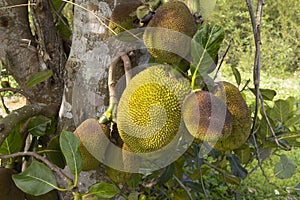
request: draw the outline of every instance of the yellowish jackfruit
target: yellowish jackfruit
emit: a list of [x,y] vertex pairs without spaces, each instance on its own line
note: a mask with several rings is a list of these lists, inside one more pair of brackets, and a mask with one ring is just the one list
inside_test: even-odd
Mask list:
[[232,126],[232,120],[231,115],[226,105],[223,101],[216,97],[212,93],[205,91],[198,91],[189,95],[188,95],[184,102],[183,107],[183,118],[186,126],[189,132],[194,136],[196,140],[201,141],[205,141],[216,142],[220,138],[226,138],[230,134]]
[[189,81],[184,78],[177,79],[171,76],[170,75],[171,66],[157,65],[149,68],[141,72],[132,79],[122,95],[118,106],[117,119],[118,128],[120,136],[126,145],[134,152],[149,152],[157,150],[169,144],[180,129],[182,127],[181,108],[185,96],[190,93],[190,88]]
[[123,29],[129,30],[133,28],[134,21],[137,20],[137,17],[135,13],[137,7],[141,5],[141,2],[139,1],[129,1],[127,2],[123,2],[117,5],[114,9],[111,16],[109,24],[109,28],[113,30],[116,34],[118,34],[126,30]]
[[221,139],[215,144],[214,148],[215,148],[221,151],[232,150],[236,149],[243,145],[249,137],[251,129],[251,114],[249,109],[238,88],[232,84],[228,82],[223,81],[218,83],[215,95],[224,101],[228,107],[232,117],[232,130],[230,135],[226,139]]
[[173,1],[164,4],[158,8],[155,14],[147,26],[144,33],[143,38],[145,44],[148,50],[152,56],[158,60],[174,65],[178,66],[182,59],[188,55],[190,51],[190,41],[196,31],[196,24],[193,17],[188,8],[184,3],[177,1]]
[[95,149],[95,151],[100,148],[100,152],[97,153],[99,154],[103,154],[103,158],[105,151],[106,147],[99,147],[100,144],[101,146],[101,141],[97,141],[102,138],[100,137],[94,137],[101,133],[102,135],[102,131],[106,136],[109,136],[109,132],[110,132],[109,128],[105,125],[103,124],[99,124],[97,120],[95,119],[87,119],[77,127],[74,133],[79,140],[80,142],[80,147],[79,147],[82,157],[82,170],[85,171],[91,170],[95,169],[99,167],[100,161],[99,161],[87,150],[86,145],[89,145],[89,148]]

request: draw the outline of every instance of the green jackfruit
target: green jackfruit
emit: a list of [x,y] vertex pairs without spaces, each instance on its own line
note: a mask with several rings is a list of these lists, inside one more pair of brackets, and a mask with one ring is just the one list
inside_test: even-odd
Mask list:
[[144,43],[151,55],[156,59],[163,62],[174,65],[179,66],[184,58],[189,55],[190,49],[190,43],[191,39],[195,33],[197,28],[193,17],[188,8],[184,3],[177,1],[172,1],[164,4],[158,8],[155,14],[147,26],[144,33],[143,37]]
[[160,149],[170,143],[179,130],[182,128],[181,107],[185,96],[190,93],[190,85],[188,80],[184,78],[177,79],[170,76],[171,66],[157,65],[149,68],[141,72],[132,79],[126,88],[122,95],[118,106],[117,119],[118,128],[120,136],[126,145],[134,152],[151,152]]
[[216,97],[212,93],[205,91],[198,91],[189,95],[188,95],[184,102],[183,107],[183,118],[186,126],[189,132],[194,136],[196,140],[201,141],[206,141],[215,142],[221,138],[226,138],[230,134],[232,127],[232,118],[230,113],[226,105],[223,101]]
[[117,5],[114,9],[111,16],[109,24],[109,28],[113,30],[116,34],[118,34],[126,30],[123,29],[129,30],[133,28],[134,21],[137,20],[137,17],[135,13],[136,9],[141,5],[141,2],[139,1],[127,1],[129,2],[124,2]]
[[232,117],[232,130],[230,135],[226,139],[221,139],[215,144],[214,148],[215,148],[221,151],[232,150],[237,149],[245,143],[248,138],[250,134],[251,128],[251,114],[249,109],[238,88],[232,84],[228,82],[223,81],[218,83],[215,95],[224,101],[228,107]]
[[74,132],[74,133],[79,140],[80,142],[80,147],[79,147],[82,157],[82,170],[85,171],[92,170],[98,168],[100,163],[87,149],[86,146],[89,145],[90,149],[94,147],[95,151],[99,150],[98,154],[103,154],[103,158],[104,156],[106,147],[105,146],[101,146],[101,141],[97,141],[102,138],[100,137],[95,137],[96,135],[104,133],[107,137],[109,136],[109,132],[110,132],[109,128],[105,125],[103,124],[99,124],[97,120],[95,119],[88,119],[78,126]]

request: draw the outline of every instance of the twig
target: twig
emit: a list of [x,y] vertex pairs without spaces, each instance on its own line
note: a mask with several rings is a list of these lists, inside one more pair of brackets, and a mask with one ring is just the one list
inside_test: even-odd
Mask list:
[[[193,198],[191,194],[184,184],[174,175],[173,176],[173,177],[185,191],[187,194],[190,200],[193,200]],[[205,193],[205,190],[204,191]]]
[[7,107],[5,103],[4,98],[2,95],[0,95],[2,104],[5,110],[6,114],[9,114],[10,112],[9,108]]
[[203,175],[201,167],[199,168],[200,176],[200,180],[202,188],[204,194],[206,199],[208,199],[208,194],[207,194],[203,179]]
[[264,100],[261,94],[260,95],[261,104],[262,108],[263,116],[265,117],[267,124],[270,129],[271,132],[278,147],[284,150],[289,151],[292,149],[289,147],[285,147],[279,143],[279,141],[276,135],[270,122],[264,107]]
[[7,87],[5,88],[0,88],[0,92],[12,91],[13,92],[18,93],[24,96],[30,103],[34,103],[31,99],[29,95],[24,91],[23,90],[18,88]]
[[7,159],[11,158],[18,157],[30,156],[35,158],[41,161],[45,164],[54,172],[68,184],[72,182],[72,179],[67,176],[67,175],[62,172],[60,168],[59,168],[55,165],[50,162],[49,160],[42,156],[34,152],[20,152],[16,153],[8,155],[0,155],[0,159]]
[[223,55],[219,65],[213,79],[215,80],[217,77],[219,71],[222,65],[229,50],[231,46],[233,39],[234,38],[231,38],[229,43],[226,49],[224,54]]
[[122,56],[121,54],[121,58],[124,64],[124,68],[126,80],[126,85],[128,85],[131,79],[131,72],[130,74],[131,66],[131,62],[129,56],[127,54],[123,54]]
[[130,59],[126,53],[122,52],[119,53],[119,54],[113,61],[109,67],[108,75],[108,79],[109,99],[109,105],[107,109],[104,114],[100,117],[99,122],[105,124],[109,123],[110,122],[114,122],[115,120],[117,108],[117,104],[118,102],[115,89],[116,82],[115,79],[115,69],[120,59],[122,59],[124,67],[125,74],[126,80],[126,84],[127,86],[131,79],[131,72],[130,74],[131,67],[131,63]]

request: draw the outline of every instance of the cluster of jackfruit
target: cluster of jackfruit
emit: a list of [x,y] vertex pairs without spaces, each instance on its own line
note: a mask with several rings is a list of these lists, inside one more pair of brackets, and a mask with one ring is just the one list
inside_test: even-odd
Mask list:
[[251,118],[250,111],[238,88],[228,82],[223,81],[216,83],[215,93],[203,92],[205,91],[197,92],[185,100],[183,113],[184,121],[190,133],[199,141],[206,141],[217,150],[224,151],[237,149],[244,144],[250,135],[251,123]]

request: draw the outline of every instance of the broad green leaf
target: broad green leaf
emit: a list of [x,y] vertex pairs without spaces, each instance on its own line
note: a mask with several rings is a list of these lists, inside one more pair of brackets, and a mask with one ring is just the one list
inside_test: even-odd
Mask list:
[[[276,91],[269,89],[260,89],[261,94],[264,100],[267,100],[272,101],[276,95],[277,94]],[[250,90],[255,96],[256,94],[256,92],[254,88],[250,88]]]
[[34,136],[42,136],[47,134],[47,129],[50,129],[52,120],[44,116],[41,115],[39,116],[32,117],[28,123],[28,132],[29,132]]
[[163,184],[167,182],[167,181],[171,179],[174,174],[175,170],[174,164],[172,163],[166,167],[163,174],[162,175],[159,180],[159,184]]
[[64,168],[66,163],[66,162],[61,150],[59,140],[59,136],[56,136],[50,140],[46,149],[47,153],[46,154],[47,158],[54,164],[61,168]]
[[114,196],[120,192],[118,188],[113,184],[105,183],[106,182],[101,182],[96,184],[95,184],[90,187],[88,191],[88,194],[92,194],[98,197],[98,198],[102,198],[106,199],[114,197]]
[[205,78],[208,73],[212,72],[215,67],[211,67],[215,65],[214,62],[215,58],[217,55],[224,38],[224,31],[222,27],[215,25],[211,26],[207,25],[203,25],[205,26],[200,27],[194,36],[191,42],[191,47],[192,63],[191,67],[192,79],[191,85],[194,90],[196,85],[196,80],[198,76]]
[[283,153],[280,157],[280,162],[276,163],[274,169],[274,175],[278,178],[283,179],[287,179],[291,177],[296,171],[296,164],[291,160],[284,154]]
[[22,137],[20,133],[20,129],[22,128],[22,125],[20,124],[16,126],[9,135],[3,142],[0,147],[0,155],[6,155],[15,153],[21,151],[22,145],[23,144]]
[[138,7],[136,13],[137,14],[137,18],[140,20],[147,15],[150,11],[150,10],[149,6],[146,5],[142,5]]
[[77,175],[81,172],[82,166],[82,158],[79,149],[80,143],[76,136],[71,132],[66,131],[62,131],[59,139],[60,145],[61,150],[66,160],[66,162],[72,174],[76,176]]
[[53,75],[53,71],[51,70],[44,70],[46,71],[41,71],[35,74],[30,77],[26,84],[27,87],[32,87],[48,79]]
[[128,196],[128,200],[139,200],[140,193],[135,191],[136,192],[131,192]]
[[22,173],[13,175],[12,177],[16,185],[23,191],[31,195],[38,196],[46,193],[52,190],[57,187],[56,179],[54,175],[50,169],[42,163],[35,161],[33,161],[29,167],[23,172]]
[[247,145],[243,145],[241,148],[234,150],[234,152],[238,157],[242,164],[245,164],[249,162],[252,156],[251,153],[250,147]]
[[230,154],[226,156],[226,158],[229,162],[231,167],[231,171],[233,175],[240,178],[245,179],[248,173],[246,169],[242,167],[240,161],[238,157],[232,154]]
[[216,4],[216,0],[192,0],[195,1],[199,1],[197,2],[201,1],[200,2],[201,13],[204,20],[208,20],[211,15],[212,14]]
[[210,25],[205,25],[201,27],[200,27],[194,36],[191,42],[191,53],[193,61],[192,64],[194,69],[193,71],[197,70],[197,73],[203,74],[205,75],[213,63],[214,65],[214,60],[217,55],[224,38],[224,31],[222,27],[217,25],[209,26]]
[[239,70],[235,67],[231,67],[233,73],[237,84],[238,85],[242,84],[241,83],[241,76]]
[[[240,178],[235,176],[231,174],[224,173],[224,176],[226,182],[232,184],[239,185],[241,181],[241,180]],[[223,178],[223,176],[221,177],[219,178]]]
[[[200,0],[182,0],[180,1],[184,1],[186,5],[187,5],[191,12],[191,13],[196,14],[194,13],[199,13],[202,8],[201,8],[200,4]],[[216,0],[212,0],[214,1]]]
[[184,185],[190,188],[191,190],[202,193],[204,192],[202,188],[202,185],[199,183],[191,181],[186,181],[185,180]]
[[284,122],[284,125],[288,127],[293,127],[291,126],[299,125],[300,123],[300,115],[295,115],[295,116],[290,118]]
[[276,101],[275,102],[274,106],[270,111],[270,116],[274,121],[277,120],[283,123],[291,117],[290,113],[293,112],[290,107],[289,103],[286,101],[281,99]]

